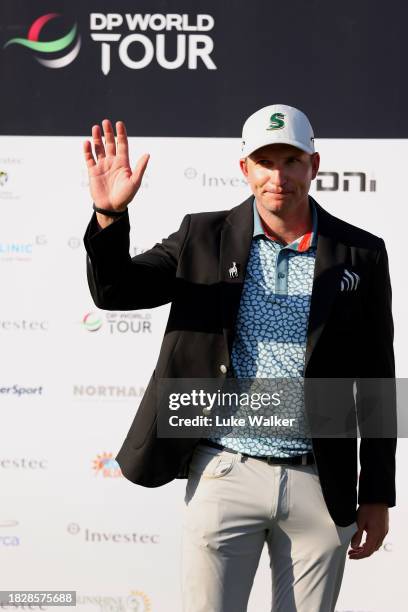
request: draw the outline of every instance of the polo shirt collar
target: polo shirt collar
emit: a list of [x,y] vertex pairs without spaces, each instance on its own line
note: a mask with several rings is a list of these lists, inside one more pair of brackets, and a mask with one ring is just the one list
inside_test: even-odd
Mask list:
[[[310,248],[313,248],[317,246],[317,214],[316,207],[312,198],[309,197],[309,204],[312,214],[312,231],[301,236],[289,244],[284,246],[299,251],[304,251]],[[253,237],[261,236],[274,240],[269,236],[267,236],[262,225],[262,222],[257,209],[255,197],[253,200]]]

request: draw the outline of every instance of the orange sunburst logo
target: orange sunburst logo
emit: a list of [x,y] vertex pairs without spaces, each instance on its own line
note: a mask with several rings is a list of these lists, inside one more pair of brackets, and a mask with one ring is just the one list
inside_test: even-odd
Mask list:
[[133,589],[127,599],[127,609],[131,612],[152,612],[151,602],[147,595],[143,592],[138,590],[133,591]]
[[115,459],[113,458],[113,454],[105,452],[97,455],[96,459],[93,460],[93,470],[95,471],[95,475],[101,474],[103,477],[112,478],[123,476],[122,475],[119,465]]

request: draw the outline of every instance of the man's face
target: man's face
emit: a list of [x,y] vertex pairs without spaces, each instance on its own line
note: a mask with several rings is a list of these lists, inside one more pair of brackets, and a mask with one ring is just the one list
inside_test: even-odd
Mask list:
[[306,204],[311,181],[316,177],[318,171],[320,159],[318,153],[309,154],[293,146],[285,144],[275,144],[265,146],[257,150],[248,157],[240,159],[240,166],[258,203],[268,211],[277,214],[293,211]]

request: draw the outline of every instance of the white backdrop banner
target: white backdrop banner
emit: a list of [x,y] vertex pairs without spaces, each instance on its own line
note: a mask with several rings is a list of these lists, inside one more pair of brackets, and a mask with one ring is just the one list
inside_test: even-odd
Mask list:
[[[0,137],[0,271],[2,283],[0,322],[1,369],[0,374],[0,427],[2,442],[0,450],[0,589],[76,590],[80,612],[159,612],[180,610],[180,533],[185,481],[176,481],[157,489],[144,489],[125,480],[114,458],[128,430],[156,361],[170,307],[130,312],[106,312],[94,306],[87,286],[83,235],[92,211],[82,147],[83,137]],[[322,165],[310,193],[331,213],[384,238],[388,250],[393,291],[397,376],[408,376],[405,264],[403,255],[407,218],[407,196],[400,186],[407,172],[408,140],[323,140],[316,141]],[[131,164],[144,152],[150,152],[151,158],[142,187],[130,207],[132,256],[141,253],[177,229],[185,213],[233,208],[250,194],[239,168],[239,140],[216,138],[130,138]],[[406,612],[405,568],[408,562],[407,534],[408,488],[402,476],[408,453],[406,441],[400,439],[398,453],[397,507],[390,511],[390,530],[381,549],[367,560],[348,561],[336,612]],[[249,612],[270,612],[270,588],[268,557],[264,550],[251,595]]]

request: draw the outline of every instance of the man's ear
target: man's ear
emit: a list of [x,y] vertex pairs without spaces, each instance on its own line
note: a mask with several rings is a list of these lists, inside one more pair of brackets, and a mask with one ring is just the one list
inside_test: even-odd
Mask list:
[[239,163],[241,170],[245,177],[249,176],[248,175],[247,164],[247,158],[240,158]]
[[320,156],[318,152],[315,152],[312,156],[312,180],[315,179],[318,173],[320,165]]

